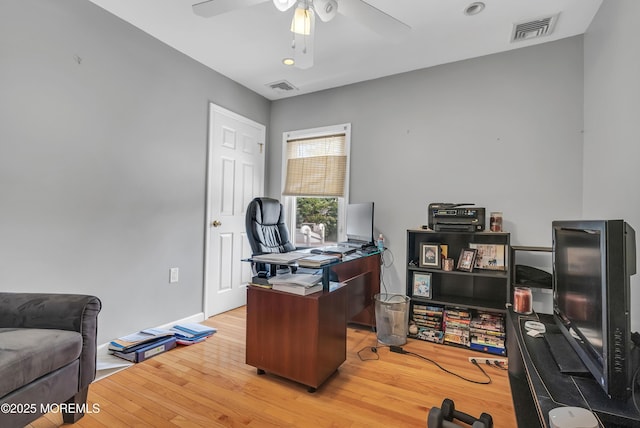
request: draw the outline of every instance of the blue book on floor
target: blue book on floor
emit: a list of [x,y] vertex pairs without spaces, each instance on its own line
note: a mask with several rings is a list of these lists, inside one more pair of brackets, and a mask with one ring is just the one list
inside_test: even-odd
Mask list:
[[197,323],[183,323],[173,326],[175,332],[177,329],[177,333],[182,332],[186,333],[192,337],[204,336],[208,336],[213,334],[218,331],[215,327],[210,327]]
[[135,363],[141,362],[154,356],[167,351],[176,347],[176,338],[173,336],[169,336],[147,344],[139,348],[129,352],[115,351],[112,353],[114,355]]

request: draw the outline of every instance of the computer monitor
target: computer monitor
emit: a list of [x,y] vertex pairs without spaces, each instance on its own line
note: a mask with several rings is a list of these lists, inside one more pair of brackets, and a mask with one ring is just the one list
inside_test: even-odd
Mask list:
[[350,204],[347,206],[346,227],[347,242],[349,243],[367,245],[374,243],[374,202],[367,202],[365,203]]

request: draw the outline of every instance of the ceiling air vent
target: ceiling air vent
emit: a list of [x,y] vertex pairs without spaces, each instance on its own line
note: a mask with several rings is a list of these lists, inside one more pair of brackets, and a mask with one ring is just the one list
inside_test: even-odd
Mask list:
[[552,33],[559,14],[516,24],[514,24],[511,40],[513,42],[531,39],[548,35]]
[[290,83],[285,80],[281,80],[283,81],[279,81],[267,84],[267,86],[274,90],[281,92],[286,92],[298,89]]

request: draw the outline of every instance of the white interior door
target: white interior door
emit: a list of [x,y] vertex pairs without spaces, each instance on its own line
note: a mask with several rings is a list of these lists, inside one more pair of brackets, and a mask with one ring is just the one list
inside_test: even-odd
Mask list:
[[265,126],[215,105],[211,103],[209,123],[208,197],[205,273],[205,315],[208,317],[246,304],[246,284],[251,278],[250,263],[240,261],[251,256],[251,251],[245,229],[245,214],[248,204],[254,197],[262,195],[264,190],[265,134]]

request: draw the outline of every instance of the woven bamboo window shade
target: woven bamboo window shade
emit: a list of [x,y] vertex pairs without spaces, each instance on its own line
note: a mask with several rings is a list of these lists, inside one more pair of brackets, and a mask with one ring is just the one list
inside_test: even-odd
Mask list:
[[287,141],[287,168],[285,186],[283,194],[289,196],[310,196],[343,197],[345,193],[345,187],[347,163],[345,133],[317,138],[311,138],[292,140]]

